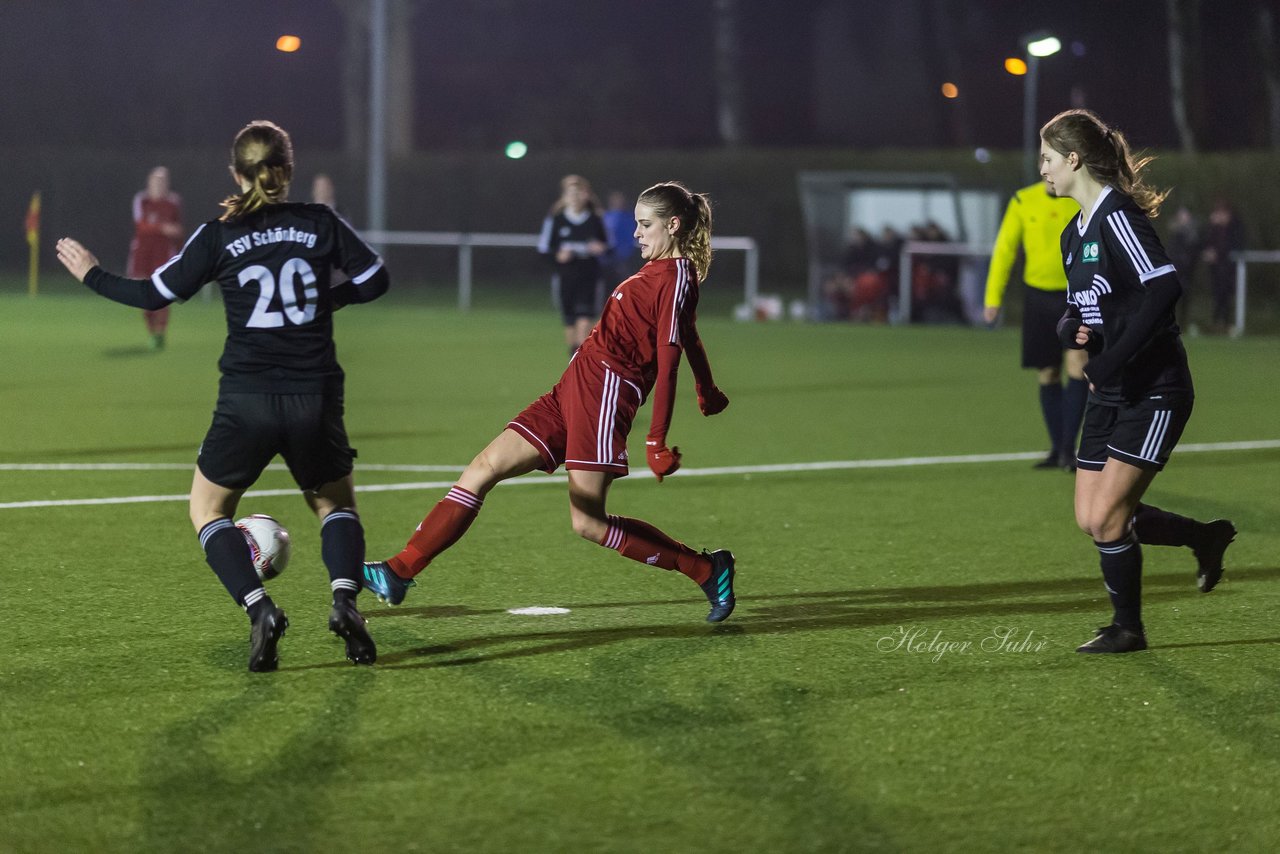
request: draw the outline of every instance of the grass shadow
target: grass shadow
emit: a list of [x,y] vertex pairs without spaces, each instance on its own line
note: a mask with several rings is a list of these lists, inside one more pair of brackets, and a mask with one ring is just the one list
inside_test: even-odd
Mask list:
[[[453,667],[598,647],[631,640],[709,639],[906,625],[928,621],[985,616],[1000,619],[1064,613],[1097,611],[1098,580],[1079,578],[1021,582],[825,591],[740,598],[735,622],[711,626],[704,624],[658,624],[493,634],[383,654],[378,664],[398,668]],[[1147,576],[1147,605],[1199,596],[1188,573],[1163,573]],[[438,606],[405,616],[475,616],[502,611],[472,611],[461,606]],[[572,609],[626,608],[690,603],[685,600],[567,605]],[[1269,580],[1280,576],[1280,567],[1241,571],[1242,578]],[[1253,640],[1228,640],[1166,647],[1207,646],[1268,642]],[[1050,597],[1030,601],[1029,596]]]

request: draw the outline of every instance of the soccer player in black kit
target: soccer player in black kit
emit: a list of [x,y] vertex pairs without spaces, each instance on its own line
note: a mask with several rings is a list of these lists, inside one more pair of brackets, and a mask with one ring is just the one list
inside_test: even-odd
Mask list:
[[608,233],[587,179],[577,175],[568,175],[561,179],[562,194],[544,220],[538,242],[538,252],[555,263],[555,283],[558,293],[569,354],[573,355],[590,334],[601,311],[601,258],[609,249]]
[[1040,174],[1053,194],[1073,198],[1082,210],[1063,231],[1062,252],[1068,280],[1067,310],[1057,328],[1064,345],[1090,352],[1084,371],[1091,390],[1077,460],[1075,512],[1078,525],[1096,541],[1105,585],[1114,609],[1113,621],[1076,650],[1083,653],[1126,653],[1148,648],[1141,613],[1142,544],[1191,546],[1198,561],[1197,581],[1201,592],[1209,593],[1221,578],[1223,555],[1237,531],[1226,519],[1203,523],[1141,503],[1144,492],[1169,458],[1192,412],[1194,392],[1186,355],[1174,317],[1174,306],[1182,291],[1178,276],[1150,223],[1165,195],[1146,184],[1140,174],[1150,158],[1135,160],[1123,135],[1088,110],[1071,110],[1054,117],[1041,130]]
[[[128,279],[104,271],[92,254],[70,237],[57,241],[58,260],[90,289],[116,302],[151,310],[193,297],[206,282],[217,281],[225,304],[228,333],[220,363],[221,383],[213,420],[198,453],[190,499],[190,516],[211,569],[251,620],[249,670],[272,671],[278,666],[277,645],[289,622],[267,594],[253,566],[248,541],[232,521],[240,498],[279,453],[321,523],[322,557],[330,576],[333,599],[328,628],[344,640],[347,658],[358,664],[373,664],[377,649],[355,604],[364,552],[364,534],[356,509],[352,474],[355,451],[349,446],[343,420],[343,373],[335,357],[331,313],[344,305],[371,301],[386,292],[390,279],[377,254],[328,206],[285,202],[293,170],[292,144],[286,132],[271,122],[254,121],[239,132],[232,147],[231,172],[240,192],[225,199],[223,216],[199,226],[179,253],[145,279]],[[331,288],[332,269],[341,270],[350,280]]]

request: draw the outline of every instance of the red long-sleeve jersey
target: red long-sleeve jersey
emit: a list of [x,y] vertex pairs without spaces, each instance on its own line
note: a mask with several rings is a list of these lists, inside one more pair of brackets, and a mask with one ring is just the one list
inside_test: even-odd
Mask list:
[[669,428],[676,386],[676,376],[682,351],[688,347],[691,353],[690,364],[700,385],[711,386],[711,376],[696,326],[696,308],[699,294],[696,268],[688,258],[651,260],[638,272],[618,285],[607,300],[600,320],[575,358],[599,360],[623,377],[635,383],[646,399],[653,393],[653,412],[649,435],[664,438]]

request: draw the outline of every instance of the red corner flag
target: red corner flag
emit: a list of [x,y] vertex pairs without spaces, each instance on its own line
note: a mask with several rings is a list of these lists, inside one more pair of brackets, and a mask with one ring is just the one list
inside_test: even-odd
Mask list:
[[41,193],[37,190],[32,197],[25,220],[25,232],[30,251],[29,280],[29,295],[34,297],[37,293],[38,283],[38,251],[40,224],[41,200]]

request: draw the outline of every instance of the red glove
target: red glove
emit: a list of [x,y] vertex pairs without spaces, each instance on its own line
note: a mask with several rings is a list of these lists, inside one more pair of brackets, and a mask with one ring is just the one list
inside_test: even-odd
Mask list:
[[711,416],[722,412],[729,404],[729,399],[720,389],[713,384],[705,388],[699,384],[696,389],[699,408],[704,416]]
[[678,448],[668,449],[664,439],[647,438],[646,443],[646,451],[647,463],[659,482],[665,477],[677,471],[680,467],[681,457]]

